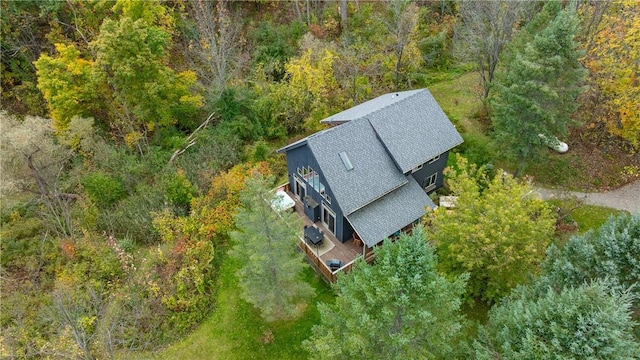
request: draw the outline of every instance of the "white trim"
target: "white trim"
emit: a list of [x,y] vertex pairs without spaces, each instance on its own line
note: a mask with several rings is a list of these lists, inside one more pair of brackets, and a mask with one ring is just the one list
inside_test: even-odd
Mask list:
[[[335,212],[327,205],[323,202],[322,205],[321,221],[325,228],[329,231],[334,235],[335,235],[336,229],[337,224],[336,223],[337,220]],[[325,210],[331,215],[333,216],[333,229],[331,229],[328,223],[329,222],[325,222]]]
[[428,161],[429,164],[433,163],[440,159],[440,155],[438,155]]
[[423,168],[423,164],[418,165],[417,167],[413,168],[411,172],[412,174],[422,169]]
[[425,184],[424,188],[426,192],[430,191],[436,188],[437,181],[437,177],[438,173],[436,172],[428,177],[425,181],[426,184]]

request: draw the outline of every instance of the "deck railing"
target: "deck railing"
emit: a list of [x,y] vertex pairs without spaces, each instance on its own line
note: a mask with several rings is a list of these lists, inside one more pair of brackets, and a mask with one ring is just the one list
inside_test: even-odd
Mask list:
[[319,258],[311,247],[302,239],[298,244],[300,248],[304,251],[311,263],[315,265],[316,269],[318,269],[327,280],[333,283],[335,283],[337,279],[336,273],[342,270],[338,269],[335,273]]

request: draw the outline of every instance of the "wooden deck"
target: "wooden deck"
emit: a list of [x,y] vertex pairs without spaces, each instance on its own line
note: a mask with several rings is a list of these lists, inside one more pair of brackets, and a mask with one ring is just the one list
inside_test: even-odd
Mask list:
[[[315,226],[324,232],[324,241],[333,243],[333,248],[320,255],[318,251],[320,249],[308,244],[307,244],[302,237],[299,246],[306,254],[312,264],[314,264],[317,270],[324,275],[327,280],[331,282],[335,282],[337,273],[348,271],[357,257],[363,255],[363,245],[355,245],[353,237],[343,243],[334,236],[320,221],[313,223],[304,213],[304,205],[290,190],[288,184],[282,187],[295,202],[295,211],[298,216],[303,219],[305,226]],[[336,259],[341,261],[342,267],[336,271],[331,271],[326,264],[328,260]],[[367,260],[372,261],[372,254],[370,249],[367,249]]]

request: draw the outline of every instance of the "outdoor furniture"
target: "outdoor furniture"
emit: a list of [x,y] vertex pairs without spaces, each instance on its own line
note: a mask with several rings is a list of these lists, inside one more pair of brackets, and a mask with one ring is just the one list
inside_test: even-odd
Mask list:
[[323,241],[324,235],[322,231],[316,227],[310,226],[312,227],[305,227],[304,230],[304,237],[306,241],[314,246],[319,246]]
[[326,265],[328,266],[331,271],[335,271],[341,268],[342,266],[342,262],[338,259],[330,259],[326,261]]

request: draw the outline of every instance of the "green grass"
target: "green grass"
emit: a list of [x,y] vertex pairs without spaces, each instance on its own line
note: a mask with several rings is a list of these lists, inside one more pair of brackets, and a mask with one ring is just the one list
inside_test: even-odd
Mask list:
[[[606,207],[591,205],[581,204],[580,201],[574,198],[558,199],[549,200],[549,203],[555,208],[560,208],[559,213],[565,218],[559,220],[568,223],[575,221],[578,225],[577,233],[580,234],[590,230],[594,230],[598,228],[607,221],[610,216],[620,214],[622,211]],[[569,237],[575,233],[561,233],[555,243],[560,245],[567,241]]]
[[312,326],[319,322],[318,302],[330,303],[334,302],[334,296],[327,284],[309,268],[304,273],[304,280],[310,283],[316,291],[316,296],[302,305],[307,307],[303,314],[295,320],[267,323],[261,318],[258,310],[239,297],[240,291],[235,274],[240,265],[238,261],[227,257],[222,266],[218,283],[217,308],[201,326],[183,340],[153,353],[138,354],[138,359],[195,359],[246,359],[250,358],[261,359],[306,359],[308,354],[301,346],[302,341],[308,338]]
[[579,232],[582,233],[592,229],[596,229],[606,222],[610,216],[619,214],[622,211],[606,207],[588,205],[584,205],[571,212],[571,215],[579,225]]
[[431,85],[428,88],[436,100],[454,124],[459,127],[458,130],[465,133],[484,134],[483,125],[473,117],[478,113],[482,106],[479,94],[474,91],[478,84],[478,74],[474,72],[469,72],[458,77]]

